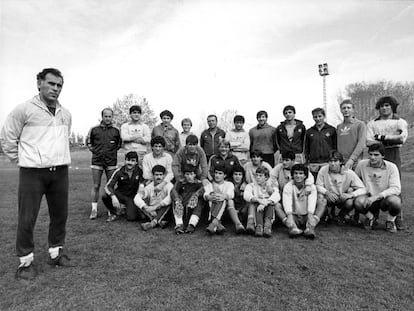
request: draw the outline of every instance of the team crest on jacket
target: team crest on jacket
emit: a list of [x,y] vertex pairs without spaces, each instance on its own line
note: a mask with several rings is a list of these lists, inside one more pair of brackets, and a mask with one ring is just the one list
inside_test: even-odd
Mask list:
[[300,134],[302,131],[302,129],[299,128],[298,131]]
[[331,136],[329,132],[328,131],[325,135],[328,137]]
[[234,165],[234,161],[230,161],[230,165]]

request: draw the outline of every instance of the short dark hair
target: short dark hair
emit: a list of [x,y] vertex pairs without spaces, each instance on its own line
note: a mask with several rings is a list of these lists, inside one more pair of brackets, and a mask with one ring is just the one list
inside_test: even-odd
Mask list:
[[129,152],[125,154],[125,159],[136,159],[137,163],[138,161],[138,156],[137,152],[133,151],[129,151]]
[[186,141],[186,145],[189,144],[193,144],[197,145],[198,143],[198,137],[195,135],[191,134],[187,136]]
[[188,172],[191,172],[195,173],[196,171],[196,167],[192,165],[188,164],[186,164],[183,166],[183,170],[182,170],[184,174]]
[[112,108],[107,107],[109,108],[104,108],[101,112],[101,113],[102,118],[103,116],[104,111],[108,110],[106,111],[111,111],[112,115],[115,113],[113,112]]
[[164,166],[157,164],[159,165],[155,165],[152,169],[152,174],[155,174],[156,172],[160,172],[164,174],[166,173],[166,168]]
[[141,114],[142,112],[142,110],[140,106],[138,105],[132,105],[129,109],[129,114],[130,114],[136,111]]
[[260,151],[256,149],[256,150],[251,151],[250,154],[250,158],[257,157],[261,157],[263,160],[263,153]]
[[227,175],[227,171],[225,166],[220,164],[218,166],[217,164],[214,168],[214,171],[217,171],[222,172]]
[[262,110],[260,111],[258,111],[256,115],[256,119],[258,119],[261,115],[265,115],[266,118],[268,118],[268,113],[266,111]]
[[368,148],[368,153],[371,152],[376,151],[380,152],[384,157],[385,153],[385,148],[383,144],[381,143],[377,143],[370,145]]
[[164,148],[166,144],[165,138],[161,136],[156,136],[152,138],[150,142],[151,147],[152,147],[156,144],[161,144]]
[[255,175],[259,174],[263,174],[268,178],[270,175],[269,169],[263,166],[259,166],[256,170],[255,173],[257,174]]
[[306,165],[302,164],[294,164],[291,169],[291,175],[293,179],[294,171],[300,171],[304,172],[304,173],[306,177],[307,178],[308,178],[309,172],[308,167]]
[[245,123],[245,118],[241,115],[236,115],[233,120],[233,123],[240,122]]
[[319,114],[319,113],[324,115],[325,117],[326,115],[325,110],[322,108],[318,108],[320,107],[313,109],[312,111],[312,115]]
[[207,119],[211,117],[214,117],[216,121],[218,120],[216,115],[212,114],[211,114],[207,116]]
[[165,110],[161,112],[160,115],[161,120],[165,115],[170,117],[172,120],[174,116],[171,111],[167,110]]
[[241,165],[237,164],[234,166],[233,167],[233,175],[236,172],[240,172],[244,175],[242,176],[245,176],[245,171],[243,167]]
[[286,151],[282,152],[282,159],[286,159],[295,160],[296,156],[294,152],[292,151]]
[[331,149],[329,158],[330,162],[332,160],[337,160],[342,164],[344,163],[344,159],[342,154],[338,151],[336,150],[332,150]]
[[62,79],[62,84],[63,82],[63,76],[61,72],[57,69],[53,68],[46,68],[39,72],[36,77],[38,82],[40,80],[45,80],[47,74],[49,74],[49,73]]
[[289,110],[294,111],[292,112],[296,114],[296,112],[295,107],[291,105],[288,105],[284,107],[283,110],[283,114],[285,114],[285,112]]
[[388,103],[391,105],[393,113],[396,113],[397,111],[397,107],[399,104],[397,100],[392,96],[384,96],[380,98],[379,98],[377,102],[376,103],[375,109],[378,110],[383,104]]

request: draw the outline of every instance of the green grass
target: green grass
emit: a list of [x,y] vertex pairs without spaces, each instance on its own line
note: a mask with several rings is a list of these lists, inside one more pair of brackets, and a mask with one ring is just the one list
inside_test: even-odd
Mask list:
[[[51,269],[46,263],[47,247],[48,215],[46,205],[42,205],[35,232],[35,260],[42,271],[33,282],[16,281],[13,276],[19,260],[14,255],[17,213],[17,169],[0,169],[0,187],[2,191],[0,203],[0,310],[412,310],[414,287],[414,245],[413,230],[391,234],[381,230],[368,232],[358,228],[320,225],[317,240],[289,239],[284,228],[276,227],[272,238],[268,239],[245,236],[236,236],[231,225],[227,224],[228,231],[222,236],[208,237],[204,231],[205,225],[201,225],[193,235],[174,236],[172,225],[164,230],[157,228],[148,232],[142,232],[137,222],[128,222],[123,219],[112,223],[105,223],[105,210],[100,202],[99,217],[96,221],[89,221],[91,176],[88,167],[89,154],[80,152],[73,155],[73,168],[70,172],[70,210],[66,248],[69,254],[77,264],[76,268]],[[414,181],[414,173],[404,173],[403,181],[405,220],[411,228],[414,221],[412,185]]]

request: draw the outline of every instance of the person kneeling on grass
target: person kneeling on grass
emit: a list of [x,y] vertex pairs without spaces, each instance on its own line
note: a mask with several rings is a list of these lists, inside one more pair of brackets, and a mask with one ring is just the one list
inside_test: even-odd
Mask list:
[[338,224],[344,224],[351,220],[350,212],[353,210],[355,197],[366,194],[367,192],[363,183],[357,175],[352,170],[344,168],[344,160],[342,154],[335,150],[333,150],[330,155],[328,164],[320,169],[317,177],[316,186],[318,193],[317,203],[318,209],[327,209],[328,206],[334,211],[330,213],[335,216],[335,208],[337,207],[340,211],[338,217]]
[[247,185],[245,181],[245,172],[242,166],[236,165],[233,169],[233,175],[232,182],[234,186],[234,207],[230,206],[228,207],[228,211],[231,218],[235,226],[236,233],[241,234],[245,233],[245,227],[241,224],[246,222],[248,217],[248,207],[247,203],[244,199],[244,192]]
[[[162,229],[168,224],[164,219],[171,206],[171,200],[170,193],[173,188],[173,184],[169,182],[163,184],[166,173],[165,167],[161,165],[156,165],[152,168],[153,180],[144,189],[144,193],[138,192],[134,199],[134,202],[143,213],[150,221],[141,224],[141,228],[145,231],[159,225]],[[164,185],[160,188],[156,187],[162,184]]]
[[209,234],[221,234],[225,232],[225,228],[220,221],[226,207],[227,206],[234,209],[234,184],[228,181],[225,181],[226,175],[226,168],[221,165],[216,165],[214,172],[214,179],[212,183],[208,183],[204,188],[204,199],[208,202],[210,210],[209,217],[211,221],[209,225],[206,229]]
[[[272,224],[274,217],[274,207],[276,203],[280,201],[280,195],[278,189],[273,187],[267,182],[270,176],[268,168],[262,167],[258,167],[256,170],[256,181],[247,185],[244,194],[244,198],[250,205],[249,209],[253,212],[248,214],[254,214],[256,222],[255,232],[255,236],[260,237],[264,236],[266,237],[270,237],[272,233]],[[252,232],[250,223],[253,219],[249,216],[248,232]]]
[[145,219],[145,217],[141,211],[137,207],[134,203],[134,197],[143,181],[142,172],[138,165],[138,154],[134,151],[130,151],[125,156],[125,165],[115,170],[105,187],[105,193],[102,197],[103,202],[109,211],[109,215],[107,219],[108,222],[114,221],[117,217],[123,213],[123,209],[121,208],[121,204],[126,205],[126,217],[128,221],[141,220]]
[[358,197],[355,201],[355,209],[359,212],[365,215],[364,228],[369,230],[374,228],[377,224],[377,218],[373,215],[379,215],[379,210],[388,211],[387,220],[385,224],[385,229],[392,233],[398,232],[395,221],[396,217],[401,212],[401,187],[399,171],[397,167],[394,163],[384,160],[385,148],[383,144],[378,143],[369,146],[368,151],[369,155],[369,159],[361,160],[358,164],[355,171],[357,175],[361,178],[367,188],[368,194]]
[[194,232],[200,218],[204,204],[204,200],[202,200],[202,195],[204,191],[202,182],[196,179],[195,167],[191,165],[185,165],[183,169],[184,177],[184,181],[178,181],[171,192],[171,198],[173,206],[173,212],[176,225],[175,230],[175,234],[192,233]]
[[315,228],[325,211],[322,209],[316,209],[317,193],[315,185],[311,185],[310,188],[311,192],[307,196],[305,188],[305,180],[309,174],[308,168],[302,164],[296,164],[292,166],[291,173],[294,179],[286,184],[283,190],[283,207],[287,216],[286,225],[289,229],[289,237],[295,237],[302,234],[306,237],[311,239],[315,238]]

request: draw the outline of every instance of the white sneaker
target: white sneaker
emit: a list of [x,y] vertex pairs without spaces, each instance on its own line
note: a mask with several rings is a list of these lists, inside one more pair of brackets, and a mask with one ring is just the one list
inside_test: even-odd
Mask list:
[[93,220],[97,218],[97,209],[93,209],[92,208],[91,213],[89,217],[90,220]]

